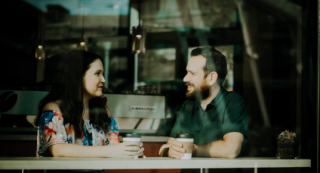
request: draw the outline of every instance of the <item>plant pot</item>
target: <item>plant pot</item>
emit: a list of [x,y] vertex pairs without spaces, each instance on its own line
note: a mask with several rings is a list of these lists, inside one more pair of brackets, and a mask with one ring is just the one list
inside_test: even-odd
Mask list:
[[297,159],[298,157],[298,153],[299,141],[300,140],[296,139],[293,141],[288,140],[282,141],[278,141],[277,144],[277,155],[276,153],[277,158],[282,159]]

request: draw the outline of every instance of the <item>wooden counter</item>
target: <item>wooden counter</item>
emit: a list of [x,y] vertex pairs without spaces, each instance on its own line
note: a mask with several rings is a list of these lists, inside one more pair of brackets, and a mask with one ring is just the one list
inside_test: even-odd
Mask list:
[[0,157],[0,169],[5,170],[26,170],[49,169],[170,169],[193,168],[288,168],[311,167],[311,159],[283,159],[259,157],[253,158],[246,157],[233,159],[209,158],[193,158],[190,160],[182,160],[159,157],[148,157],[144,159],[127,159],[105,158],[70,158],[62,157],[58,158],[48,157]]

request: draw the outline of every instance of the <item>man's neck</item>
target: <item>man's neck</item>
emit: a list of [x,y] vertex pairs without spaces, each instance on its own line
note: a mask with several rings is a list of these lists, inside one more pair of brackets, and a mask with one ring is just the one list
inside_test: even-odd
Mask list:
[[212,100],[216,97],[219,92],[221,88],[219,84],[218,86],[213,86],[211,89],[211,91],[209,97],[206,97],[208,98],[201,101],[200,102],[202,109],[205,110],[207,106],[211,101],[212,103]]

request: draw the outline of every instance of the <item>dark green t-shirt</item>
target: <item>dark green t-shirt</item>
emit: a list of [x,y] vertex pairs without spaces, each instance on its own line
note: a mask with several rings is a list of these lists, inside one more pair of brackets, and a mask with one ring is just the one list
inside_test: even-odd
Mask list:
[[179,112],[174,126],[171,132],[170,137],[176,138],[177,134],[185,133],[194,134],[194,144],[204,144],[218,140],[222,140],[224,135],[231,132],[239,132],[243,134],[244,140],[242,146],[241,152],[238,156],[242,156],[244,148],[246,144],[248,135],[248,127],[249,119],[247,111],[247,107],[245,101],[242,96],[241,96],[235,92],[230,92],[226,91],[222,86],[220,91],[207,107],[204,111],[201,106],[199,101],[190,101],[188,100],[184,102]]

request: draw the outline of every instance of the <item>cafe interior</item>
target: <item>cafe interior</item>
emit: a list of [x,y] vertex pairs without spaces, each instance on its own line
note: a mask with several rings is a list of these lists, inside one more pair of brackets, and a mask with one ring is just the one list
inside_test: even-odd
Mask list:
[[[105,101],[118,125],[120,136],[130,133],[141,134],[146,157],[159,157],[159,149],[168,139],[181,106],[187,100],[185,95],[187,88],[183,79],[187,73],[186,68],[192,50],[200,46],[209,45],[214,47],[226,57],[228,71],[223,87],[229,92],[236,92],[245,99],[249,117],[249,135],[243,157],[276,157],[278,136],[285,130],[295,132],[297,136],[297,152],[296,159],[310,159],[311,167],[259,168],[259,173],[296,172],[319,172],[319,64],[318,51],[319,1],[313,0],[147,0],[2,0],[0,11],[2,18],[0,45],[3,54],[0,59],[0,157],[36,157],[37,133],[38,128],[34,123],[39,101],[50,92],[52,75],[51,71],[57,66],[59,60],[50,57],[57,54],[77,50],[83,50],[100,55],[103,59],[105,81],[103,92]],[[162,169],[111,169],[104,172],[141,172],[145,173],[180,172],[181,169]],[[239,172],[248,173],[254,170],[247,168],[239,168]],[[0,168],[0,172],[21,172],[21,170],[4,170]],[[43,172],[43,170],[24,170],[30,172]]]

